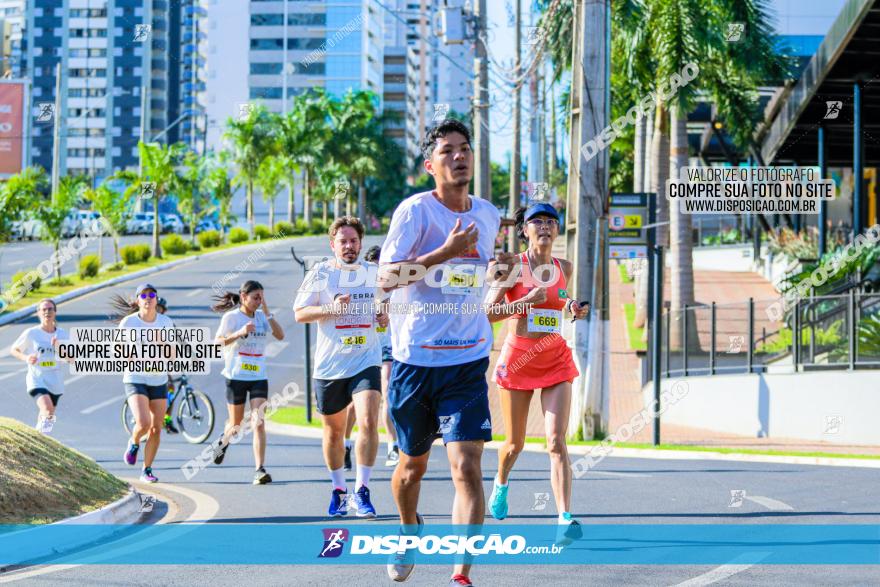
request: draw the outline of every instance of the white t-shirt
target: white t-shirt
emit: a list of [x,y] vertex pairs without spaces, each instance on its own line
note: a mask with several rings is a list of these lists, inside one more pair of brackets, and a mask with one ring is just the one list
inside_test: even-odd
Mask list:
[[28,355],[38,353],[36,364],[28,364],[26,379],[27,389],[45,388],[54,394],[62,394],[64,390],[64,382],[55,350],[51,342],[53,336],[60,340],[70,339],[67,331],[57,326],[54,333],[46,332],[38,325],[29,328],[22,332],[13,344],[13,347]]
[[[485,313],[473,310],[480,307],[488,286],[483,278],[482,286],[468,287],[469,276],[482,270],[483,277],[489,261],[494,255],[494,244],[500,225],[500,214],[492,203],[470,195],[472,205],[469,211],[460,213],[450,210],[436,199],[431,191],[411,196],[402,202],[394,212],[387,237],[381,248],[380,264],[411,260],[441,247],[460,218],[462,231],[473,221],[480,232],[476,247],[460,257],[445,263],[457,283],[435,288],[424,279],[393,291],[391,301],[399,308],[408,308],[417,303],[433,305],[435,311],[400,311],[393,308],[390,316],[393,357],[397,361],[420,366],[446,366],[468,363],[488,356],[492,345],[492,329]],[[462,311],[462,304],[467,304],[467,310]],[[440,279],[429,280],[435,285]]]
[[248,381],[254,381],[267,379],[265,356],[265,349],[271,327],[263,311],[259,308],[252,319],[242,312],[240,306],[225,313],[222,318],[216,336],[227,336],[253,322],[255,331],[247,336],[239,339],[224,347],[224,354],[225,364],[221,374],[228,379]]
[[337,268],[335,258],[315,265],[304,280],[294,303],[294,310],[309,306],[332,305],[337,294],[350,294],[351,298],[347,313],[339,316],[329,316],[317,321],[318,332],[313,373],[315,379],[336,380],[351,377],[371,366],[381,366],[381,347],[375,328],[375,277],[378,265],[361,261],[356,264],[362,268],[355,270]]
[[[119,324],[119,328],[132,328],[149,329],[170,328],[174,327],[172,320],[168,316],[157,313],[156,318],[153,322],[146,322],[139,317],[138,313],[134,313],[123,318]],[[163,385],[167,383],[167,373],[163,372],[156,373],[148,372],[130,372],[126,371],[123,376],[123,383],[133,383],[144,384],[154,386],[159,385]],[[145,342],[141,344],[158,344]]]

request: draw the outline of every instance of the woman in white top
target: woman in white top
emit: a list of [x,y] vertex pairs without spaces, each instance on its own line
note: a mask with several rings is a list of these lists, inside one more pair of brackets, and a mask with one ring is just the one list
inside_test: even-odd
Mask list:
[[[167,374],[163,372],[135,372],[125,371],[123,378],[123,382],[128,403],[135,419],[131,437],[123,457],[125,464],[136,465],[140,441],[146,436],[143,470],[140,478],[142,482],[153,483],[158,481],[151,468],[160,444],[160,431],[163,426],[167,399]],[[136,288],[134,300],[127,300],[117,295],[112,302],[117,311],[116,318],[119,322],[119,328],[140,329],[151,329],[174,328],[173,322],[166,316],[157,312],[158,298],[158,290],[150,284],[144,282]]]
[[14,357],[27,363],[28,367],[26,382],[29,395],[35,398],[39,413],[36,429],[44,434],[49,434],[54,426],[56,407],[64,389],[64,379],[58,367],[55,353],[58,341],[68,338],[66,331],[56,325],[57,309],[55,302],[50,299],[43,299],[38,304],[37,313],[41,324],[29,328],[22,332],[13,344],[9,354]]
[[253,484],[260,485],[272,482],[264,467],[266,438],[263,413],[268,396],[268,383],[264,353],[269,331],[275,339],[282,340],[284,336],[282,328],[269,311],[262,285],[258,281],[248,280],[242,284],[238,294],[229,292],[214,297],[218,301],[211,309],[216,312],[224,312],[215,340],[223,345],[225,362],[222,374],[226,379],[228,418],[222,435],[215,444],[214,463],[220,465],[231,442],[236,442],[241,437],[240,426],[243,420],[246,402],[250,400],[255,470]]

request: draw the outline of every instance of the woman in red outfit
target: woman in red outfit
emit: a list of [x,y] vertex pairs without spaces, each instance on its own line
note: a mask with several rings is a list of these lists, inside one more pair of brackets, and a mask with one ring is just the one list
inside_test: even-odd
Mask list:
[[551,463],[551,483],[559,516],[559,542],[568,543],[581,537],[581,528],[570,512],[570,504],[572,475],[566,442],[572,383],[579,374],[572,357],[572,353],[561,333],[561,327],[566,313],[576,319],[585,318],[589,310],[589,304],[582,305],[569,297],[568,285],[572,272],[572,265],[569,261],[552,257],[552,246],[559,233],[559,215],[550,204],[540,203],[516,212],[516,230],[528,243],[528,249],[518,256],[516,270],[518,277],[514,284],[510,278],[490,295],[489,303],[493,305],[489,317],[492,322],[508,318],[508,333],[495,369],[495,381],[499,388],[506,433],[504,444],[499,451],[499,466],[489,504],[490,513],[498,520],[507,516],[507,493],[509,476],[518,455],[524,446],[529,405],[535,390],[540,389],[547,445]]

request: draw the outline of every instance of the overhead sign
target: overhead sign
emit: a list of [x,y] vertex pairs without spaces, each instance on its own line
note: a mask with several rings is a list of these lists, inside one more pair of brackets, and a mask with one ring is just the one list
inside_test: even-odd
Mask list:
[[640,193],[631,194],[612,194],[608,213],[609,225],[608,239],[609,249],[609,257],[613,259],[642,258],[647,258],[647,231],[643,227],[648,224],[648,194]]

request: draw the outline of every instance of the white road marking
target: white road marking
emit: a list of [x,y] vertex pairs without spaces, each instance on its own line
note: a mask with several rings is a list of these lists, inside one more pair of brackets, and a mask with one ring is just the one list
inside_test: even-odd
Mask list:
[[185,297],[193,297],[199,294],[203,291],[203,288],[199,288],[192,290],[185,294]]
[[65,385],[68,385],[77,381],[81,379],[87,375],[88,374],[82,373],[76,375],[65,381]]
[[13,345],[11,345],[7,347],[0,348],[0,358],[4,358],[11,355],[11,346]]
[[752,567],[766,557],[769,553],[759,553],[744,553],[726,564],[720,566],[696,577],[675,585],[675,587],[700,587],[713,584],[726,579],[736,574],[744,571]]
[[744,495],[743,498],[763,506],[770,510],[783,511],[794,511],[793,507],[785,503],[775,499],[763,496]]
[[124,397],[117,396],[81,410],[80,414],[90,414],[98,410],[111,405],[121,403],[119,399],[124,399]]
[[624,477],[643,478],[652,477],[648,474],[638,473],[615,472],[609,471],[601,471],[591,470],[588,474],[604,475],[611,476]]
[[264,263],[257,265],[253,269],[260,270],[264,269],[270,266],[270,263],[268,262]]
[[265,355],[270,358],[274,358],[291,343],[284,341],[273,341],[266,346]]
[[8,263],[9,266],[12,267],[16,267],[21,265],[24,264],[24,260],[18,260],[20,261],[16,261]]
[[2,375],[0,375],[0,380],[4,380],[8,378],[26,373],[27,369],[22,369],[17,371],[16,371]]

